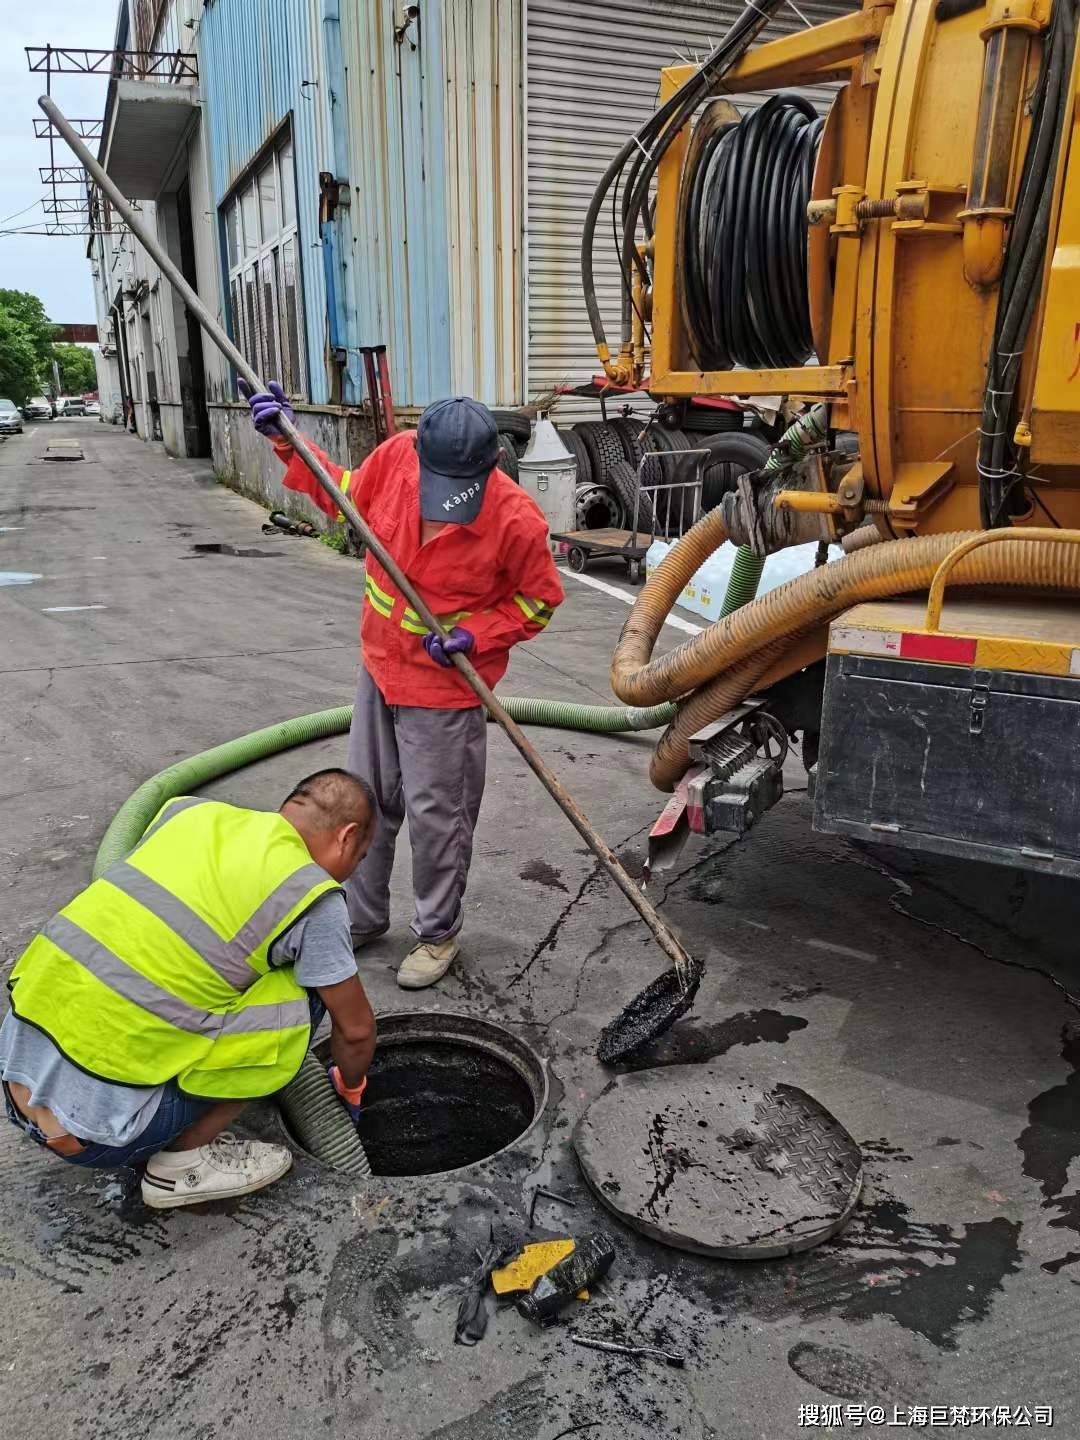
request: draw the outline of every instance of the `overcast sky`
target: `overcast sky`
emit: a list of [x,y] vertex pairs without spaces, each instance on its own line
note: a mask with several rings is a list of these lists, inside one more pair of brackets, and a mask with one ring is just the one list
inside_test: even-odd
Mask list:
[[[45,87],[43,74],[30,74],[24,47],[48,44],[107,49],[113,44],[118,0],[3,0],[0,54],[0,218],[0,231],[29,224],[39,228],[45,217],[40,202],[45,192],[39,177],[39,167],[49,165],[49,142],[34,138],[33,116],[42,114],[35,103]],[[51,319],[59,323],[94,323],[95,315],[85,238],[36,237],[0,234],[0,287],[26,290],[40,296]],[[52,94],[68,118],[102,118],[108,78],[62,75],[53,79]],[[56,164],[74,163],[62,140],[55,141]],[[59,192],[72,197],[79,193],[74,186]],[[7,218],[27,206],[26,213]]]

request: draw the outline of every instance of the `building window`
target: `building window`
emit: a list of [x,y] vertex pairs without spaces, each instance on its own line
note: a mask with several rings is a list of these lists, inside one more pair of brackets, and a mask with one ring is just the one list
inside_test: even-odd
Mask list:
[[230,308],[234,340],[247,359],[266,380],[278,379],[288,395],[301,398],[307,395],[301,279],[300,274],[292,141],[286,137],[232,194],[223,207],[228,263]]

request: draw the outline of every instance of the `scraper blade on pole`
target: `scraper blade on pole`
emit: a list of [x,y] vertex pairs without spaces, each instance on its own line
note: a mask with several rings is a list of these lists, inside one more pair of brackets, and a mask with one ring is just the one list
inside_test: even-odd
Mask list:
[[[679,1003],[673,1006],[670,1020],[658,1015],[647,1029],[656,1035],[688,1008],[699,985],[703,968],[688,952],[645,897],[604,840],[464,654],[452,654],[456,668],[500,727],[640,916],[674,967],[675,992]],[[264,382],[184,278],[155,235],[85,145],[50,96],[45,95],[38,102],[66,143],[108,198],[113,208],[146,250],[216,346],[253,391],[265,391]],[[275,423],[342,514],[360,541],[371,551],[426,626],[434,633],[446,636],[437,618],[336,483],[296,426],[283,415]]]

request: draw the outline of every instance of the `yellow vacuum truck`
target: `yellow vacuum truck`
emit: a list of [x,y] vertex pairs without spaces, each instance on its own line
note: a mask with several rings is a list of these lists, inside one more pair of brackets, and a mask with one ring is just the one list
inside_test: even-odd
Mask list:
[[[855,13],[755,46],[778,0],[753,0],[704,64],[663,69],[657,111],[615,156],[594,197],[582,242],[583,286],[599,354],[612,387],[643,385],[668,408],[698,397],[783,395],[791,422],[761,468],[741,478],[672,550],[641,592],[612,659],[613,689],[634,705],[680,702],[652,760],[652,782],[673,795],[656,841],[670,844],[682,830],[744,829],[779,796],[783,742],[801,734],[818,830],[1064,874],[1080,874],[1080,134],[1076,0],[868,0]],[[692,574],[720,544],[735,542],[741,562],[815,538],[847,553],[733,611],[668,655],[651,653],[664,618]],[[625,291],[619,337],[606,335],[593,284],[594,249],[610,240],[614,212]],[[829,83],[836,97],[822,119],[803,92]],[[726,96],[771,91],[766,103],[741,113]]]

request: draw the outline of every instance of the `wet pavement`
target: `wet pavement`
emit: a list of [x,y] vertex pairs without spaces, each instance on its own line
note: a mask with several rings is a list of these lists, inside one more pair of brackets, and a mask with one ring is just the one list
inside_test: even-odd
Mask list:
[[[1065,882],[850,844],[813,834],[797,759],[785,799],[746,842],[697,844],[652,894],[708,968],[693,1012],[627,1069],[684,1066],[688,1087],[709,1075],[799,1086],[830,1109],[862,1147],[866,1180],[859,1207],[838,1237],[802,1255],[752,1264],[701,1258],[666,1248],[624,1227],[590,1197],[569,1143],[574,1124],[613,1078],[593,1058],[599,1030],[664,966],[659,952],[508,744],[494,733],[460,964],[437,990],[403,998],[393,974],[409,942],[408,853],[402,837],[393,930],[360,957],[376,1009],[444,1008],[501,1020],[550,1060],[552,1100],[524,1143],[452,1179],[342,1180],[301,1155],[289,1177],[262,1194],[188,1213],[150,1214],[116,1179],[44,1156],[7,1126],[0,1133],[3,1416],[19,1440],[348,1437],[352,1440],[544,1440],[579,1432],[594,1440],[748,1440],[864,1429],[1004,1431],[1053,1406],[1055,1433],[1080,1435],[1074,1339],[1080,1265],[1080,1031],[1076,888]],[[307,539],[262,536],[260,509],[213,484],[208,471],[90,421],[65,423],[87,457],[75,466],[42,464],[47,425],[0,445],[0,567],[42,578],[0,590],[0,802],[0,959],[6,972],[37,927],[84,882],[107,820],[142,779],[171,761],[261,725],[352,699],[361,576],[356,564]],[[580,1331],[686,1352],[685,1369],[577,1348],[562,1325],[541,1332],[508,1308],[476,1349],[452,1344],[459,1289],[486,1242],[609,1231],[619,1247],[612,1273],[571,1317]],[[647,784],[648,740],[532,731],[548,758],[630,865],[661,802]],[[541,640],[517,650],[503,692],[608,700],[607,663],[627,607],[568,578],[569,598]],[[342,759],[345,741],[329,740],[227,777],[209,792],[245,804],[274,807],[302,773]],[[577,1200],[573,1211],[541,1197],[528,1232],[529,1201],[537,1184]],[[274,1113],[256,1106],[247,1122],[256,1133],[281,1133]]]

